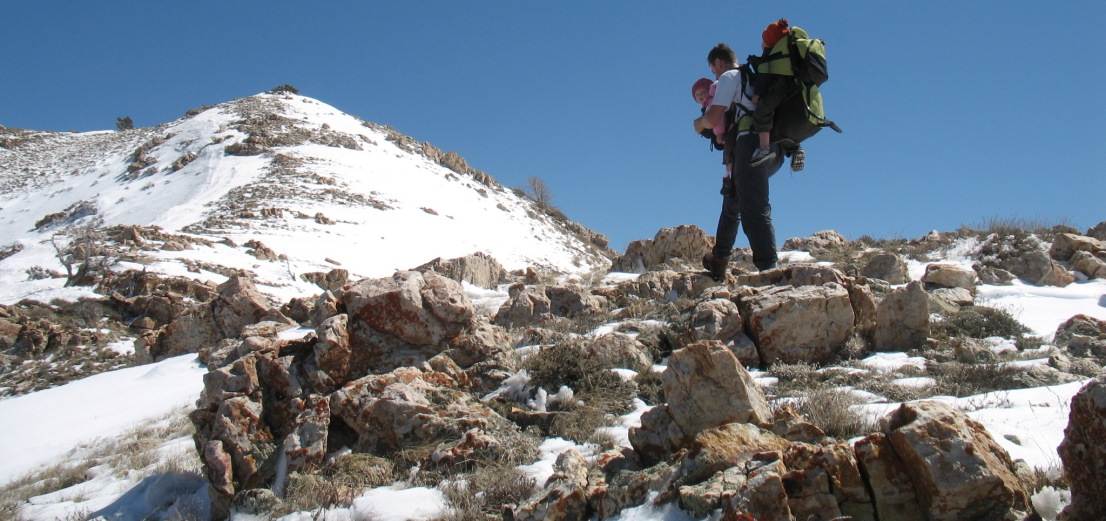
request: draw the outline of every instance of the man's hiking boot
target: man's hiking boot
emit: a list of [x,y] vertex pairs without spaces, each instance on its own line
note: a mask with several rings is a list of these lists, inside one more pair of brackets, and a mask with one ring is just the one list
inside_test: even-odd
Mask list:
[[703,266],[714,280],[718,282],[724,282],[726,278],[729,259],[722,257],[717,257],[712,254],[708,254],[703,257]]
[[800,147],[795,150],[792,155],[791,159],[790,168],[792,172],[797,172],[802,171],[805,166],[805,154],[804,150]]
[[776,157],[776,153],[769,147],[758,147],[753,153],[750,159],[750,166],[755,167],[760,165]]

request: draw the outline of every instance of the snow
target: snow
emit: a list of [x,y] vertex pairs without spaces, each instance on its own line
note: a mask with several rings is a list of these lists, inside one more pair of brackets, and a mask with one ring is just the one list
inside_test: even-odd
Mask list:
[[0,432],[0,483],[5,483],[47,462],[58,460],[79,443],[102,437],[111,437],[145,420],[162,416],[184,406],[193,406],[203,386],[202,377],[208,371],[197,361],[195,353],[167,359],[158,363],[128,368],[96,375],[58,387],[0,400],[0,422],[5,426]]

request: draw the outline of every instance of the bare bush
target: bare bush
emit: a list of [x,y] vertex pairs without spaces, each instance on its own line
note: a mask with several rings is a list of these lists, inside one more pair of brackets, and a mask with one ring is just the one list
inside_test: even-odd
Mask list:
[[116,260],[114,252],[105,245],[106,235],[100,225],[102,220],[96,219],[88,223],[71,227],[64,231],[53,234],[49,240],[54,248],[56,257],[66,269],[66,287],[95,285],[103,274]]
[[535,203],[542,207],[549,207],[553,199],[553,194],[543,180],[536,176],[532,176],[527,179],[527,185],[529,190],[528,195]]
[[816,389],[807,393],[796,404],[796,412],[830,436],[841,439],[846,439],[858,436],[864,436],[879,430],[877,423],[855,407],[865,403],[848,390],[838,389]]
[[521,503],[530,497],[536,490],[536,484],[533,479],[525,476],[516,468],[485,467],[465,476],[463,480],[451,481],[442,486],[442,491],[453,510],[449,515],[439,518],[440,521],[502,520],[504,505]]
[[317,469],[308,470],[315,473],[293,473],[288,477],[283,500],[273,514],[280,516],[303,511],[315,511],[323,508],[346,507],[367,489],[390,484],[394,481],[393,464],[388,460],[367,454],[355,453],[331,460]]

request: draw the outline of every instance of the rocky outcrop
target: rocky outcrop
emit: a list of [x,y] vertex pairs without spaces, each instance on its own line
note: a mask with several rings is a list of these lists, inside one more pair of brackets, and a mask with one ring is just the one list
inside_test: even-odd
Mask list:
[[238,339],[245,327],[264,321],[271,321],[291,325],[296,324],[270,304],[266,298],[259,293],[253,283],[246,277],[235,275],[216,288],[214,297],[208,302],[190,307],[164,327],[144,334],[135,341],[136,357],[142,362],[154,361],[181,354],[201,352],[225,339]]
[[242,329],[243,340],[226,343],[207,359],[226,362],[205,375],[205,387],[192,418],[196,431],[195,438],[209,479],[215,519],[226,515],[236,493],[256,488],[279,487],[282,477],[321,463],[324,457],[344,447],[359,452],[385,456],[410,445],[427,445],[447,438],[460,441],[436,452],[435,465],[446,465],[482,450],[494,450],[496,433],[516,428],[467,392],[487,386],[485,379],[506,378],[502,354],[509,349],[509,337],[498,327],[474,322],[472,306],[457,282],[434,273],[398,272],[393,277],[360,281],[345,288],[339,299],[343,311],[323,320],[312,336],[294,341],[277,339],[278,328],[255,325]]
[[987,432],[982,425],[942,402],[925,401],[903,405],[883,420],[889,440],[911,480],[920,504],[930,520],[1002,519],[1014,512],[1025,512],[1029,509],[1028,496],[1016,474],[1010,457]]
[[920,282],[913,282],[904,287],[896,289],[889,294],[878,304],[876,312],[876,323],[874,331],[874,345],[876,350],[885,351],[904,351],[924,345],[930,333],[929,312],[929,300]]
[[808,237],[804,238],[790,238],[786,240],[782,246],[782,250],[798,250],[816,253],[829,251],[843,247],[848,243],[847,239],[839,233],[833,230],[824,230],[815,233]]
[[[985,268],[998,268],[1009,272],[1029,284],[1040,285],[1065,286],[1074,281],[1074,277],[1048,253],[1052,249],[1041,243],[1036,236],[1020,233],[1006,235],[992,234],[981,246],[979,254],[980,260],[977,264],[976,271],[981,271]],[[1064,239],[1060,239],[1062,244],[1057,248],[1057,255],[1063,255],[1066,248]]]
[[764,364],[777,362],[792,363],[803,361],[824,362],[834,355],[853,333],[855,317],[847,288],[834,283],[818,286],[773,286],[740,301],[741,314],[745,323],[745,331],[756,344]]
[[1086,384],[1072,399],[1068,425],[1064,432],[1064,439],[1057,449],[1072,493],[1071,502],[1062,513],[1061,519],[1075,521],[1098,519],[1106,509],[1106,449],[1102,442],[1106,437],[1106,376],[1099,376]]
[[494,258],[482,252],[478,252],[468,256],[446,260],[439,257],[412,270],[422,272],[433,271],[459,282],[466,282],[487,289],[495,289],[506,277],[506,270]]
[[1054,342],[1070,353],[1082,357],[1090,356],[1101,357],[1106,357],[1106,321],[1101,320],[1087,315],[1080,314],[1072,317],[1058,326],[1057,330],[1054,335]]
[[[786,440],[755,424],[735,422],[703,430],[685,443],[667,460],[673,470],[655,502],[675,501],[698,518],[721,510],[724,519],[891,519],[905,521],[971,519],[1025,519],[1029,511],[1028,495],[1017,478],[1010,458],[979,424],[941,401],[904,404],[881,421],[884,430],[853,442],[826,440],[816,444]],[[1094,473],[1103,465],[1091,463]],[[656,424],[642,419],[643,427]]]
[[588,289],[576,284],[549,286],[526,286],[522,284],[515,284],[509,290],[509,298],[498,310],[495,320],[497,325],[517,327],[549,320],[554,317],[575,318],[587,316],[597,313],[607,308],[608,303],[605,297],[594,294]]
[[866,277],[883,280],[891,284],[904,284],[910,280],[906,262],[901,256],[889,253],[880,253],[873,256],[861,270],[860,274]]
[[640,428],[630,429],[630,442],[646,462],[655,462],[684,447],[687,441],[702,431],[733,422],[767,424],[772,419],[763,393],[730,350],[721,341],[699,341],[677,351],[670,357],[668,367],[662,375],[662,385],[666,404],[657,406],[642,416]]
[[1106,241],[1092,236],[1084,236],[1067,233],[1061,233],[1056,236],[1050,249],[1049,253],[1052,259],[1062,262],[1066,262],[1072,269],[1081,273],[1089,278],[1106,278]]
[[704,255],[708,254],[713,246],[713,239],[697,226],[682,225],[674,228],[663,228],[651,239],[633,241],[627,247],[625,254],[613,260],[611,271],[635,273],[643,273],[663,264],[679,259],[684,265],[699,266]]

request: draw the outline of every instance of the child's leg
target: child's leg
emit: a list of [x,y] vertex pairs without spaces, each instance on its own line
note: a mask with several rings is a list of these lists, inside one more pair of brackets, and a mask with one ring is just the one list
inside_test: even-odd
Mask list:
[[770,130],[765,132],[758,132],[759,138],[759,148],[767,148],[770,144]]

